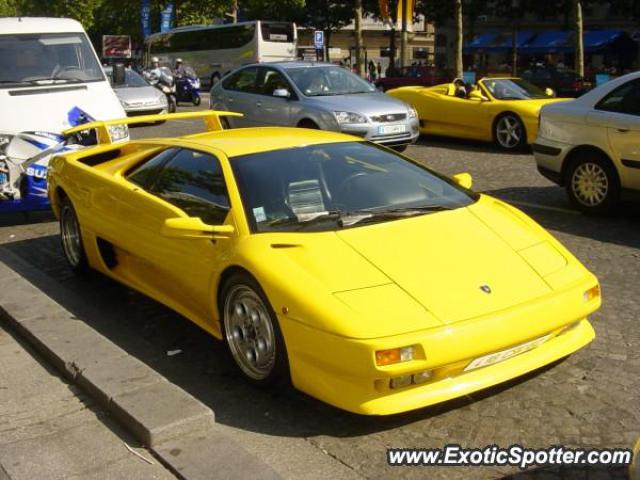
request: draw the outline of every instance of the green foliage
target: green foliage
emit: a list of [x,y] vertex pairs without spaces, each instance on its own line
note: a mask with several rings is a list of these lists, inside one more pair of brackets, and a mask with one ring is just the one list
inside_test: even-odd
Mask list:
[[0,0],[0,16],[15,16],[17,13],[17,8],[16,1],[12,0]]
[[16,15],[29,16],[39,16],[64,17],[73,18],[81,22],[85,29],[90,28],[94,22],[94,12],[103,0],[75,0],[71,1],[67,0],[13,0]]
[[302,18],[305,5],[305,0],[239,0],[239,7],[243,18],[250,19],[260,19],[280,21],[295,21]]

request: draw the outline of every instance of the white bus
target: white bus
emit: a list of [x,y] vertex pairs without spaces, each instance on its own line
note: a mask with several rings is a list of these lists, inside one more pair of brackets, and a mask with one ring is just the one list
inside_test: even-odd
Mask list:
[[214,84],[228,72],[242,65],[259,62],[294,60],[296,56],[297,35],[295,23],[264,21],[250,21],[233,24],[180,27],[167,32],[150,35],[145,41],[145,65],[149,65],[152,57],[158,57],[161,63],[173,66],[176,59],[181,58],[186,65],[193,67],[203,84],[207,86]]

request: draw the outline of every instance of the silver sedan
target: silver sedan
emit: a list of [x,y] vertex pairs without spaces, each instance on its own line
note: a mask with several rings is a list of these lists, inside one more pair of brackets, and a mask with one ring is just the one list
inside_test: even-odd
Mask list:
[[302,62],[277,62],[249,65],[241,68],[227,75],[211,89],[210,105],[212,109],[233,111],[243,113],[245,117],[229,117],[224,119],[228,127],[263,126],[272,125],[301,127],[337,131],[354,135],[401,150],[418,139],[419,125],[416,112],[411,106],[376,90],[372,85],[340,66],[324,63]]
[[[168,102],[165,94],[156,88],[150,85],[145,79],[132,69],[127,68],[125,71],[125,84],[112,87],[121,103],[123,108],[128,116],[167,113],[168,109]],[[113,71],[112,67],[105,67],[104,70],[112,84]]]

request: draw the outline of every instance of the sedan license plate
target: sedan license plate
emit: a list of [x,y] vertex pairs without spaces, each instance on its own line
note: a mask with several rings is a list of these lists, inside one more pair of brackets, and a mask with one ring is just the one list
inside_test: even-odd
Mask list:
[[404,133],[406,130],[406,125],[402,124],[403,125],[392,125],[380,126],[378,130],[378,134],[383,135],[393,134]]
[[512,348],[476,358],[465,367],[464,371],[468,371],[495,364],[530,350],[534,349],[546,341],[551,337],[551,334],[539,338],[516,346]]

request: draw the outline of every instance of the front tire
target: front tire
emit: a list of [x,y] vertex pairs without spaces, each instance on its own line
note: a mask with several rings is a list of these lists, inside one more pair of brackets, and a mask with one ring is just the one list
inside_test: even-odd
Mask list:
[[275,314],[266,296],[256,280],[246,273],[235,273],[225,282],[221,295],[220,307],[222,319],[222,333],[232,358],[243,374],[251,382],[260,386],[270,386],[290,383],[289,365],[285,343]]
[[407,149],[408,145],[400,145],[396,146],[390,147],[397,152],[401,153],[405,151]]
[[192,101],[194,106],[197,106],[201,104],[201,97],[198,95],[193,97],[193,101]]
[[177,100],[173,95],[169,95],[167,96],[168,104],[168,109],[169,113],[175,113],[177,108]]
[[620,193],[620,182],[615,168],[602,155],[595,152],[588,152],[582,154],[569,165],[566,178],[566,189],[569,200],[578,209],[587,213],[605,213],[611,210],[618,202]]
[[507,113],[499,117],[494,124],[494,142],[500,147],[506,150],[512,150],[523,147],[526,143],[526,131],[523,123],[519,117],[515,114]]
[[80,226],[75,209],[68,197],[64,196],[60,202],[60,215],[59,219],[61,243],[65,258],[71,269],[77,274],[82,275],[87,273],[89,269],[88,261],[82,241],[81,231]]

